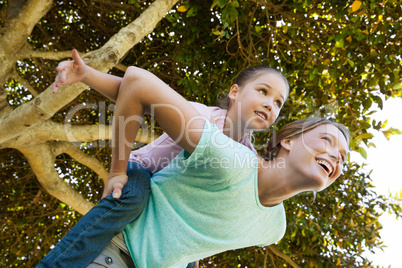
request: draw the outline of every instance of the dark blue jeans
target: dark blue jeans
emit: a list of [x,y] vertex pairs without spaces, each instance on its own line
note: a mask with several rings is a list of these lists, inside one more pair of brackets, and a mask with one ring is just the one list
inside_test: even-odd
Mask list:
[[150,191],[150,179],[152,175],[151,171],[142,165],[134,162],[129,162],[127,172],[129,178],[127,184],[123,189],[120,199],[115,199],[110,195],[100,200],[97,205],[81,218],[79,222],[74,226],[56,246],[52,251],[48,253],[42,261],[37,266],[37,268],[48,267],[48,268],[63,267],[69,268],[76,267],[85,267],[98,256],[115,235],[121,233],[127,224],[135,220],[142,212],[147,204]]

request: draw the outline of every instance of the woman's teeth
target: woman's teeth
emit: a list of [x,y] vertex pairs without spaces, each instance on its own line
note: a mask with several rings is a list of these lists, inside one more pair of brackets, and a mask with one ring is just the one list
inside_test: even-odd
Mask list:
[[324,167],[327,171],[330,176],[332,173],[332,168],[330,164],[326,161],[322,160],[316,160],[317,163],[323,166],[324,166]]

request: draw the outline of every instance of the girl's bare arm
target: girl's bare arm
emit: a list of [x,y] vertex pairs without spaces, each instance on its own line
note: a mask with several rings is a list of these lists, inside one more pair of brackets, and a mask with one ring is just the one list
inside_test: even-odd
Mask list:
[[134,67],[129,67],[127,70],[119,89],[119,93],[117,98],[113,125],[113,140],[114,146],[112,150],[112,161],[110,178],[118,175],[125,174],[128,160],[134,140],[139,128],[144,113],[153,114],[161,127],[165,130],[167,134],[179,144],[184,149],[190,153],[192,153],[197,145],[203,131],[205,122],[205,117],[200,114],[192,105],[179,94],[157,77],[148,71]]
[[74,48],[72,51],[72,61],[66,61],[60,62],[56,68],[58,74],[53,85],[53,91],[55,94],[60,86],[65,85],[72,84],[78,82],[82,82],[86,84],[90,87],[96,90],[107,97],[113,101],[116,101],[120,85],[122,78],[105,73],[92,68],[86,65],[84,61],[80,57],[77,51]]

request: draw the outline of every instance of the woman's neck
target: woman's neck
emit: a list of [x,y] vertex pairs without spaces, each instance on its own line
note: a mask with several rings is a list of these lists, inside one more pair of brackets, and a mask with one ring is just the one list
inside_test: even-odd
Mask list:
[[258,191],[260,202],[263,205],[269,207],[277,205],[285,200],[290,198],[295,195],[301,192],[301,190],[296,189],[292,183],[292,178],[296,178],[297,174],[293,174],[288,168],[285,162],[285,158],[275,158],[274,160],[268,161],[258,157],[259,161],[258,180]]

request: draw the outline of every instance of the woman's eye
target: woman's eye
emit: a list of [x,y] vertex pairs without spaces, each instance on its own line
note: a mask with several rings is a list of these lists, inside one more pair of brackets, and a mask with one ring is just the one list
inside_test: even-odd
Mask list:
[[266,93],[268,92],[264,89],[259,89],[258,92],[264,95],[268,94]]
[[329,142],[330,143],[331,143],[331,139],[328,137],[323,137],[323,139]]
[[346,155],[345,154],[341,154],[342,164],[343,165],[345,163],[346,159]]

